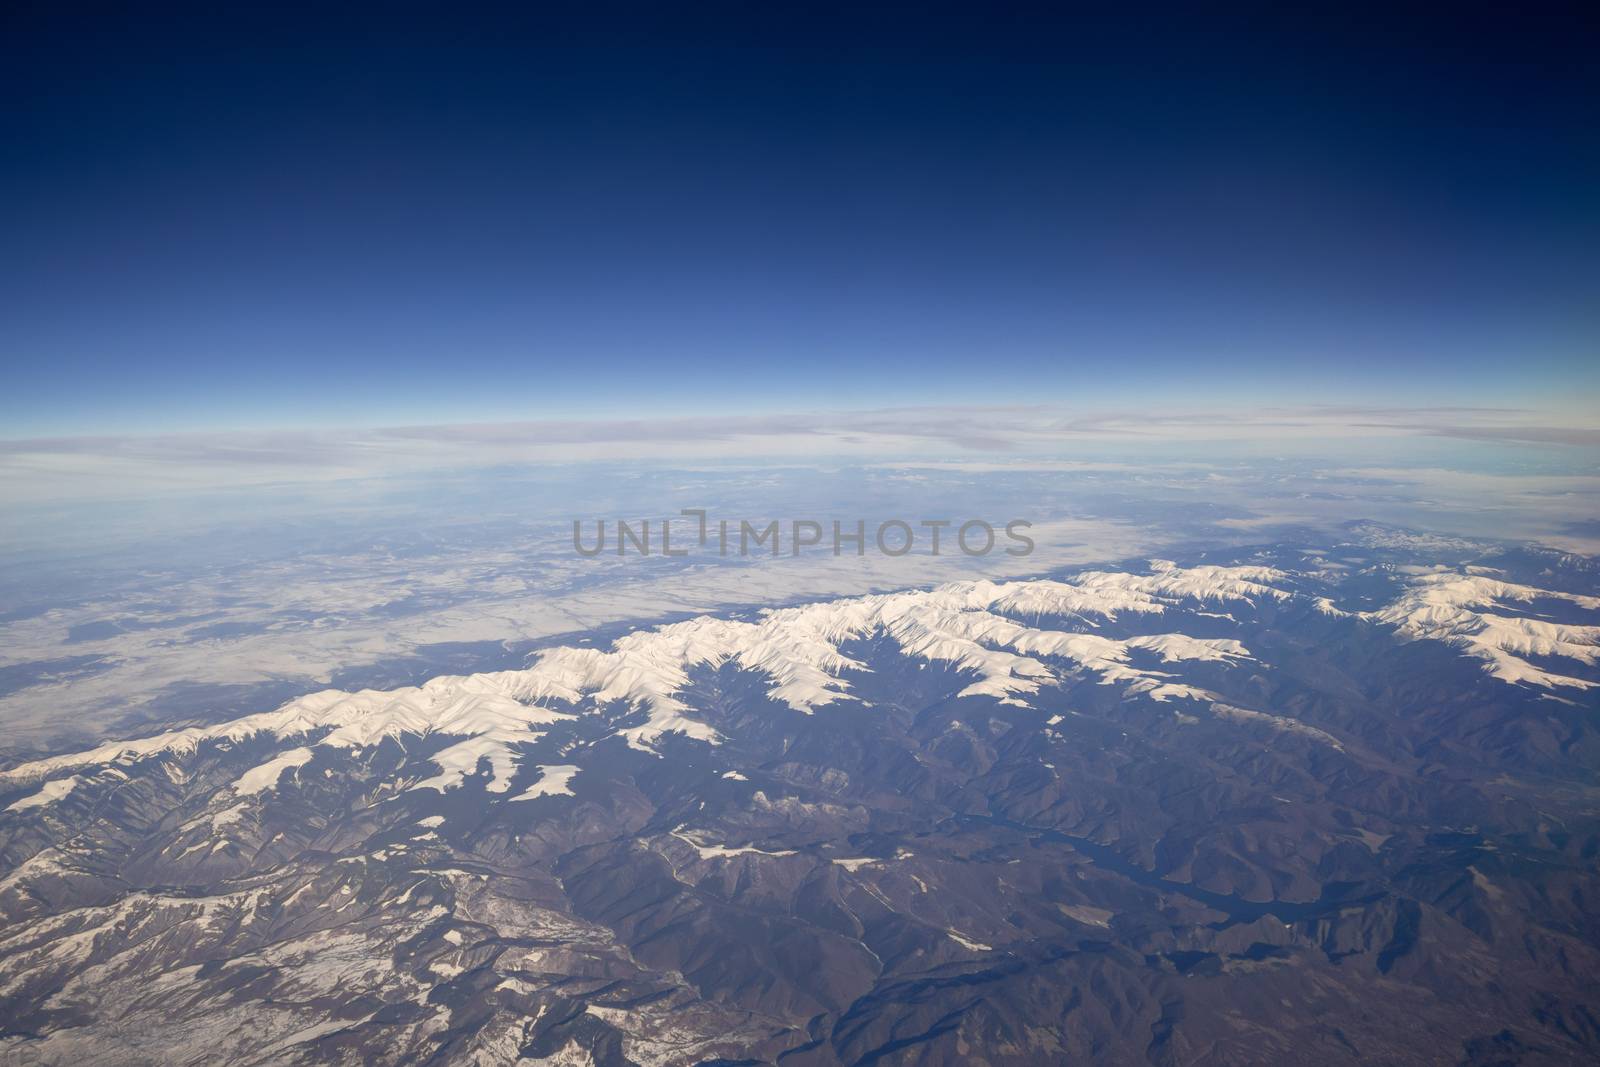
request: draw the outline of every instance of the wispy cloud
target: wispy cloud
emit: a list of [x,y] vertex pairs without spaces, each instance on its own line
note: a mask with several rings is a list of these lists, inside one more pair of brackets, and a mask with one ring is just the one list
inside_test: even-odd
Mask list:
[[325,481],[398,472],[483,465],[623,460],[882,458],[952,460],[967,456],[1064,456],[1088,442],[1123,443],[1313,440],[1427,437],[1573,447],[1600,446],[1600,425],[1552,425],[1531,411],[1513,408],[1315,406],[1245,410],[1065,410],[1055,406],[913,407],[880,410],[618,420],[554,420],[508,423],[421,425],[366,429],[80,437],[0,441],[0,495],[13,501],[88,498],[191,488]]
[[1419,432],[1461,439],[1580,446],[1600,446],[1600,429],[1573,427],[1534,425],[1492,426],[1473,426],[1447,425],[1439,426],[1419,427]]

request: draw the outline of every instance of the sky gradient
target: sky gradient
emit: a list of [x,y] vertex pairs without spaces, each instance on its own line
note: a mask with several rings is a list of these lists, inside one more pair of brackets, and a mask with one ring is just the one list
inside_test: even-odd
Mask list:
[[1600,83],[1596,34],[1574,18],[1233,18],[1157,15],[1115,23],[1016,8],[853,12],[698,7],[695,12],[538,13],[473,21],[403,4],[379,13],[210,12],[163,18],[14,10],[5,16],[0,220],[9,253],[0,262],[0,437],[864,409],[923,404],[1357,403],[1511,405],[1580,414],[1600,393]]

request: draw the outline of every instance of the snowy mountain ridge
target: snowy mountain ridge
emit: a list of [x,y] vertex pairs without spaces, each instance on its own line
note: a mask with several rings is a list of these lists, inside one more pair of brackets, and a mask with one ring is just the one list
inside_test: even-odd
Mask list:
[[[695,667],[730,663],[770,678],[769,697],[800,713],[852,697],[845,673],[869,669],[841,651],[849,641],[885,633],[909,656],[976,675],[960,693],[1026,706],[1026,697],[1067,670],[1091,672],[1131,696],[1208,700],[1212,694],[1133,661],[1140,652],[1165,662],[1246,660],[1251,654],[1238,640],[1163,633],[1121,638],[1027,625],[1023,620],[1067,619],[1091,629],[1120,616],[1158,616],[1182,605],[1306,601],[1320,611],[1333,611],[1325,598],[1287,588],[1298,575],[1264,566],[1180,566],[1153,559],[1148,574],[1091,570],[1068,578],[999,582],[980,580],[768,610],[754,623],[706,616],[625,635],[608,650],[564,646],[542,651],[527,669],[437,677],[419,686],[391,690],[317,691],[270,711],[207,727],[194,727],[23,764],[0,774],[0,788],[17,788],[66,771],[191,752],[205,741],[240,742],[263,733],[279,739],[316,738],[255,767],[234,784],[244,796],[273,787],[281,773],[311,760],[313,748],[356,749],[406,735],[444,735],[463,739],[431,757],[441,772],[412,788],[450,789],[488,758],[492,767],[491,792],[510,789],[517,744],[536,742],[551,724],[580,713],[580,705],[621,702],[646,714],[645,722],[616,731],[632,747],[646,751],[670,732],[717,745],[717,732],[694,717],[679,696]],[[1600,610],[1600,600],[1446,571],[1414,577],[1399,600],[1361,617],[1393,628],[1405,638],[1444,641],[1485,662],[1485,671],[1510,683],[1588,688],[1594,683],[1552,672],[1527,657],[1567,657],[1593,666],[1600,655],[1600,626],[1561,624],[1486,610],[1501,605],[1556,598],[1586,610]],[[45,805],[71,791],[63,779],[11,807]]]

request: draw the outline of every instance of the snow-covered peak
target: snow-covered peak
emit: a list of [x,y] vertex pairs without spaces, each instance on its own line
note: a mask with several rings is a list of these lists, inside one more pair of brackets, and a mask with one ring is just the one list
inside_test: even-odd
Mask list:
[[1539,600],[1560,601],[1588,611],[1600,611],[1600,598],[1551,591],[1500,581],[1484,575],[1446,572],[1423,575],[1412,580],[1402,598],[1372,615],[1410,637],[1444,641],[1483,661],[1487,672],[1506,681],[1552,687],[1595,688],[1595,683],[1547,670],[1530,661],[1531,656],[1568,658],[1594,667],[1600,658],[1600,626],[1559,623],[1509,612],[1505,605],[1534,603]]

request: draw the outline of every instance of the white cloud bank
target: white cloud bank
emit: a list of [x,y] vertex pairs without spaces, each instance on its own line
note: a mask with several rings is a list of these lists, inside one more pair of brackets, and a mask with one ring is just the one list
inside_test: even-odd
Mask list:
[[501,464],[541,464],[615,460],[882,458],[950,459],[975,455],[1062,456],[1086,445],[1243,442],[1290,446],[1293,442],[1441,438],[1543,446],[1600,447],[1600,423],[1517,408],[1300,407],[1172,411],[1137,410],[1084,412],[1044,406],[937,407],[767,415],[509,423],[37,439],[0,441],[0,497],[14,502],[110,498],[193,489],[328,481],[416,471]]

